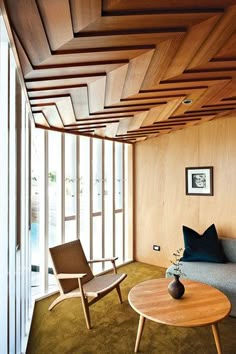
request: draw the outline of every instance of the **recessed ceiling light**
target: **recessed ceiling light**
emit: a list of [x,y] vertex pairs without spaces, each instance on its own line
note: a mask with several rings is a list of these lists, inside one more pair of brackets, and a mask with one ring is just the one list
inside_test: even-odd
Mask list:
[[191,105],[193,103],[192,99],[185,99],[181,102],[186,105]]

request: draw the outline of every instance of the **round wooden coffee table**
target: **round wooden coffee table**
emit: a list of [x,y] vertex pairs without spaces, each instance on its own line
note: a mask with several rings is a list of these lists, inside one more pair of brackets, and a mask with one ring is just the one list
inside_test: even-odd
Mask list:
[[218,354],[222,353],[218,328],[217,323],[221,320],[228,316],[231,309],[231,304],[227,297],[220,291],[209,285],[194,281],[181,279],[181,281],[185,286],[185,293],[181,299],[177,300],[172,298],[169,294],[167,288],[172,279],[169,278],[159,278],[145,281],[133,287],[129,293],[128,299],[131,306],[140,316],[134,352],[138,352],[140,342],[146,318],[147,319],[166,325],[185,327],[194,327],[211,325]]

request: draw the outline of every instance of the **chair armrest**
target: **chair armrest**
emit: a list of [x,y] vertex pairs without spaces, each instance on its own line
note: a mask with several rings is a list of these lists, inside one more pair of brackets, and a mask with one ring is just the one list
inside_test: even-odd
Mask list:
[[87,274],[85,273],[76,273],[78,274],[72,273],[74,274],[66,273],[59,273],[58,275],[57,273],[57,278],[60,279],[71,279],[76,278],[74,279],[82,278]]
[[90,263],[103,262],[110,261],[112,264],[114,274],[117,274],[117,271],[115,261],[119,258],[117,257],[112,257],[110,258],[105,258],[90,260],[88,261],[89,265]]
[[109,258],[104,258],[98,259],[88,260],[88,264],[89,263],[104,262],[109,261],[113,262],[119,258],[117,257],[113,257]]

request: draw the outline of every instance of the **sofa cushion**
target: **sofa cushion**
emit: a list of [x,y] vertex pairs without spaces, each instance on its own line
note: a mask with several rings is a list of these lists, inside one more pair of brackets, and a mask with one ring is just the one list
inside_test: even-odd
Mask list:
[[221,242],[227,261],[236,263],[236,239],[224,238],[220,238]]
[[194,230],[186,226],[183,226],[184,245],[185,247],[182,259],[180,260],[187,262],[191,262],[195,261],[206,262],[222,263],[226,262],[226,257],[225,257],[221,242],[218,238],[217,232],[214,223],[201,235]]
[[[230,315],[236,317],[236,279],[235,275],[236,273],[236,263],[226,263],[222,264],[218,263],[198,262],[182,262],[182,271],[186,274],[180,278],[185,278],[190,279],[208,284],[218,289],[224,293],[229,299],[232,305],[232,309]],[[172,276],[169,274],[174,272],[174,265],[171,265],[166,272],[166,277],[169,278]]]

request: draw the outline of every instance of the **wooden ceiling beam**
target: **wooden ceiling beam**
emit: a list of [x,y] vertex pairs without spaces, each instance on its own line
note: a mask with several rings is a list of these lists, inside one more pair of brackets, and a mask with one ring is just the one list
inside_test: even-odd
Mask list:
[[49,1],[45,0],[4,0],[1,5],[11,39],[11,44],[17,56],[28,101],[37,127],[80,135],[133,143],[166,134],[196,124],[202,124],[206,121],[233,115],[236,108],[236,24],[235,20],[236,10],[235,0],[187,0],[162,2],[141,0],[134,1],[92,0]]

